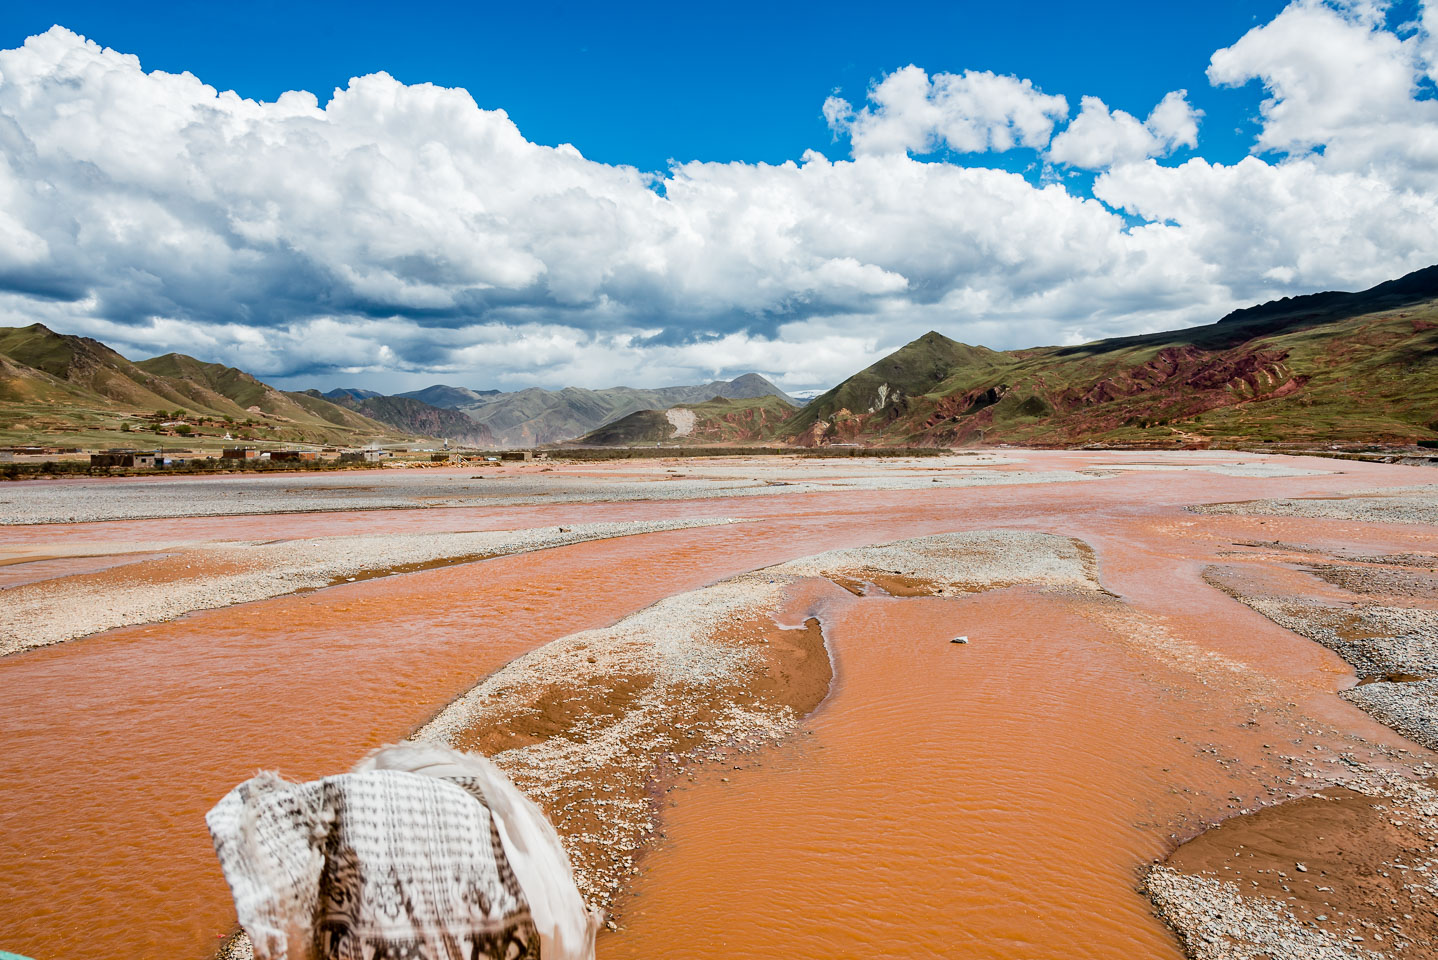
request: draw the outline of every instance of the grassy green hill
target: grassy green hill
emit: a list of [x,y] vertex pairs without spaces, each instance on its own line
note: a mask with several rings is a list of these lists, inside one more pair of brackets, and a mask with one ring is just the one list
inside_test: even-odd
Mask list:
[[892,414],[907,410],[911,400],[939,391],[946,382],[961,378],[982,381],[996,376],[1007,367],[1006,355],[989,349],[960,343],[931,331],[847,379],[834,388],[810,401],[784,428],[791,436],[822,435],[829,427],[814,428],[816,424],[839,424],[830,435],[831,440],[847,434],[850,440],[867,425],[881,425]]
[[1286,299],[1238,311],[1211,325],[1074,346],[998,352],[964,346],[931,332],[825,393],[780,430],[785,437],[806,445],[842,441],[935,445],[995,442],[1054,445],[1100,442],[1135,445],[1220,442],[1413,442],[1438,437],[1438,270],[1436,266],[1358,293],[1326,293]]
[[165,380],[178,397],[188,401],[193,407],[219,410],[234,408],[254,413],[264,412],[290,416],[298,411],[282,394],[241,370],[216,363],[204,362],[182,354],[172,353],[135,363],[135,367]]
[[[0,352],[13,363],[46,374],[71,388],[81,396],[88,394],[141,409],[173,405],[176,398],[169,394],[167,386],[107,346],[93,339],[56,334],[40,323],[21,328],[0,328]],[[16,379],[27,379],[28,375],[21,371]]]
[[[197,446],[219,446],[225,433],[281,443],[356,444],[379,440],[404,440],[411,434],[321,399],[278,391],[241,370],[174,353],[134,363],[97,340],[55,333],[39,323],[20,328],[0,328],[0,443],[92,446],[127,446],[154,443],[154,433],[183,435]],[[164,427],[177,414],[186,423]]]

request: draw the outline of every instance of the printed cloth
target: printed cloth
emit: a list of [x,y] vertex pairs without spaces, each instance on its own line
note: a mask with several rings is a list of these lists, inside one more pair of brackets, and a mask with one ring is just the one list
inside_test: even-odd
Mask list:
[[243,928],[248,932],[258,960],[592,960],[597,919],[585,908],[557,835],[539,810],[488,761],[431,745],[402,745],[375,752],[351,773],[297,784],[265,772],[237,786],[211,810],[206,819]]

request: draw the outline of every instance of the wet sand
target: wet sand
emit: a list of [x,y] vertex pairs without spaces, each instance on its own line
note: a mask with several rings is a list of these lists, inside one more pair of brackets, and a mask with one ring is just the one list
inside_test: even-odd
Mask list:
[[764,462],[733,461],[728,468],[709,462],[696,467],[671,468],[672,461],[625,465],[605,471],[561,468],[538,461],[516,468],[472,473],[473,468],[420,470],[376,469],[362,475],[326,474],[266,476],[166,477],[55,480],[7,483],[0,487],[0,526],[199,516],[297,514],[328,511],[423,510],[446,507],[510,507],[551,503],[577,504],[624,501],[681,501],[718,498],[746,498],[853,490],[918,490],[933,482],[953,486],[991,486],[1035,482],[1084,482],[1093,475],[1064,469],[1046,471],[1005,469],[1007,461],[989,464],[1000,469],[975,469],[975,458],[958,456],[893,460],[881,465],[854,463],[836,465],[799,457],[765,458]]
[[1338,787],[1228,821],[1179,848],[1164,864],[1171,871],[1197,877],[1210,877],[1230,883],[1246,898],[1259,898],[1277,904],[1297,925],[1326,938],[1330,944],[1361,945],[1370,950],[1399,949],[1404,956],[1433,956],[1438,949],[1438,918],[1433,917],[1435,887],[1432,807],[1437,793],[1421,784],[1412,784],[1398,795],[1371,795]]
[[[944,597],[859,597],[830,586],[818,615],[836,657],[837,681],[806,732],[724,762],[660,769],[653,788],[666,838],[635,855],[634,898],[616,898],[619,932],[605,938],[600,955],[730,956],[719,941],[692,936],[692,924],[725,919],[727,878],[747,878],[755,890],[736,901],[772,920],[788,956],[832,956],[835,910],[891,953],[936,951],[953,957],[1054,955],[1014,936],[1049,914],[1069,918],[1072,939],[1159,957],[1179,946],[1152,917],[1137,886],[1148,862],[1227,815],[1347,780],[1347,757],[1398,770],[1428,755],[1333,694],[1353,683],[1352,671],[1331,652],[1286,630],[1203,582],[1202,569],[1272,540],[1389,554],[1438,554],[1432,527],[1285,516],[1198,516],[1186,504],[1335,493],[1423,483],[1421,468],[1343,464],[1343,472],[1274,475],[1133,471],[1075,482],[937,489],[849,490],[746,498],[417,510],[5,527],[0,544],[31,549],[57,539],[139,542],[403,532],[493,529],[676,516],[755,517],[758,523],[638,536],[349,584],[121,630],[0,659],[0,690],[13,705],[0,777],[0,924],[7,948],[42,956],[206,956],[233,917],[199,817],[229,786],[264,766],[302,778],[345,769],[369,747],[409,735],[450,700],[518,655],[581,630],[604,627],[654,602],[742,572],[827,550],[965,529],[1025,529],[1081,539],[1092,549],[1104,587],[1116,596],[1050,597],[1026,587]],[[1078,472],[1137,457],[1046,452],[991,469]],[[126,918],[102,946],[92,934],[95,916]],[[962,604],[973,604],[970,645],[950,645],[945,634],[965,633]],[[1323,748],[1316,761],[1283,747],[1297,737]],[[894,763],[907,752],[926,761],[906,780]],[[978,661],[978,673],[956,677],[943,668]],[[850,849],[882,852],[897,865],[846,854]],[[918,853],[944,868],[929,876],[916,866]],[[1296,461],[1298,469],[1334,470],[1331,461]],[[825,895],[807,894],[817,869]],[[853,819],[881,828],[856,836]],[[1214,457],[1174,460],[1208,468]]]

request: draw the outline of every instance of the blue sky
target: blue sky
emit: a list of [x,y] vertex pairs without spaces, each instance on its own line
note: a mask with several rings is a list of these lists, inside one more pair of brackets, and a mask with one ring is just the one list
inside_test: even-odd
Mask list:
[[840,159],[848,150],[834,141],[817,107],[837,87],[853,100],[875,79],[910,62],[933,72],[976,69],[1027,77],[1048,93],[1099,95],[1111,106],[1144,113],[1170,89],[1186,88],[1206,115],[1204,152],[1210,159],[1232,162],[1247,154],[1260,91],[1210,91],[1203,75],[1209,54],[1282,10],[1283,2],[1218,0],[1201,3],[892,3],[879,12],[872,3],[672,5],[665,7],[557,3],[447,4],[346,3],[163,4],[13,0],[0,8],[0,45],[11,46],[57,23],[110,47],[138,55],[147,69],[195,73],[208,84],[253,98],[273,99],[286,90],[305,89],[324,97],[351,77],[385,70],[403,82],[466,87],[481,107],[506,109],[529,139],[542,144],[574,143],[590,159],[660,170],[673,160],[783,162],[813,148]]
[[[245,367],[286,386],[353,383],[395,390],[442,380],[480,386],[693,382],[757,369],[793,389],[824,386],[928,329],[1002,349],[1209,322],[1231,307],[1267,297],[1372,283],[1438,259],[1438,159],[1424,154],[1434,129],[1434,4],[1341,0],[1283,2],[820,5],[641,8],[562,4],[128,5],[12,0],[0,12],[0,160],[0,324],[38,319],[114,343],[130,356],[176,350]],[[213,91],[153,72],[191,72]],[[318,101],[274,100],[290,90],[312,90]],[[215,94],[233,89],[251,106]]]

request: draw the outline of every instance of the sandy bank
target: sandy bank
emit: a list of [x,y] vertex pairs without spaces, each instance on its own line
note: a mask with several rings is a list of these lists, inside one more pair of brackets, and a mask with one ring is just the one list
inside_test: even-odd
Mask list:
[[1347,788],[1328,787],[1313,795],[1231,819],[1187,843],[1148,875],[1144,883],[1160,914],[1178,933],[1188,954],[1198,960],[1338,960],[1342,958],[1431,957],[1438,953],[1438,882],[1438,791],[1429,783],[1371,769],[1356,769]]
[[1424,485],[1330,498],[1291,498],[1208,504],[1189,508],[1195,512],[1209,514],[1298,517],[1383,523],[1438,524],[1438,485]]
[[594,523],[570,527],[443,534],[353,536],[261,543],[221,543],[200,545],[179,554],[104,571],[17,586],[3,593],[7,615],[0,627],[0,655],[74,639],[118,627],[170,619],[192,612],[330,586],[336,583],[607,538],[732,523],[728,518]]

